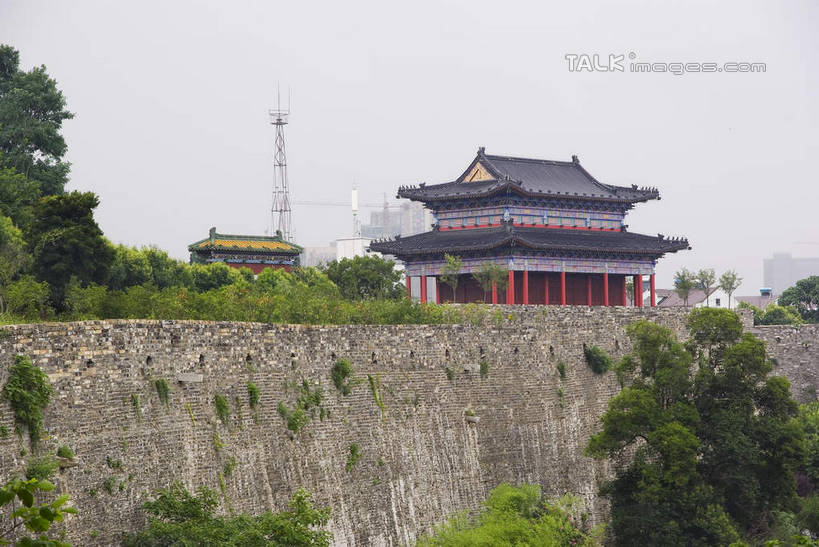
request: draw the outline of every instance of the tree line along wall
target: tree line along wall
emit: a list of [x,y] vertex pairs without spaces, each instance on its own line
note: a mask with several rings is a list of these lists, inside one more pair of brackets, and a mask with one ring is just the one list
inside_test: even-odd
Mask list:
[[[65,525],[68,539],[76,544],[116,544],[123,531],[134,530],[147,523],[141,507],[155,489],[179,480],[190,489],[205,484],[221,495],[222,511],[257,513],[266,509],[282,510],[294,491],[302,486],[314,494],[317,504],[332,506],[331,528],[337,545],[406,545],[454,512],[478,508],[490,489],[502,482],[534,482],[551,496],[573,491],[585,500],[593,521],[605,516],[606,504],[595,496],[600,483],[611,475],[611,464],[584,457],[583,449],[610,397],[620,389],[613,374],[594,375],[583,360],[583,344],[596,344],[617,358],[631,349],[624,327],[642,317],[684,332],[685,311],[659,308],[497,307],[478,325],[346,326],[307,326],[175,321],[103,321],[6,326],[0,329],[0,385],[15,354],[26,354],[48,374],[56,393],[45,412],[46,439],[40,442],[43,453],[68,443],[74,450],[78,464],[57,473],[58,490],[69,492],[80,514]],[[313,390],[320,383],[325,397],[311,420],[298,432],[290,431],[277,410],[280,402],[293,409],[304,379]],[[0,441],[0,480],[24,470],[28,443],[13,433]],[[339,357],[351,360],[355,382],[351,395],[342,395],[332,383],[329,372]],[[224,396],[230,412],[224,424],[213,403],[216,394]],[[12,428],[14,416],[6,403],[0,405],[0,423]],[[259,387],[260,402],[254,410],[249,405],[248,381]],[[166,404],[161,401],[155,381],[165,379],[171,390]],[[361,458],[350,466],[350,446],[357,445]],[[558,363],[565,363],[565,379],[560,375]],[[464,413],[472,409],[478,421]]]

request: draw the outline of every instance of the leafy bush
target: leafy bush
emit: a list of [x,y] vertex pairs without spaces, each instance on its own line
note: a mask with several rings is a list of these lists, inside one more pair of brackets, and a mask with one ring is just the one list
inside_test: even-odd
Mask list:
[[70,446],[66,445],[62,445],[58,448],[56,453],[58,457],[70,460],[74,458],[74,453]]
[[506,484],[502,484],[491,491],[482,511],[472,517],[462,512],[436,528],[433,534],[420,538],[417,547],[491,546],[500,545],[576,546],[590,546],[601,545],[601,528],[590,531],[579,529],[576,523],[584,521],[578,513],[579,498],[567,495],[554,502],[548,502],[542,498],[540,487],[532,484],[523,484],[517,487]]
[[28,461],[25,471],[26,479],[36,479],[39,481],[47,481],[55,474],[59,466],[57,461],[52,456],[45,456],[37,458],[33,458]]
[[298,490],[292,497],[289,504],[289,510],[278,513],[266,512],[258,516],[242,515],[227,517],[213,516],[219,503],[216,493],[202,486],[192,495],[179,483],[174,483],[167,489],[157,490],[155,499],[145,503],[143,507],[150,517],[150,522],[147,528],[137,533],[127,535],[123,540],[124,547],[139,547],[165,545],[207,545],[217,547],[248,545],[264,545],[296,547],[328,547],[333,535],[325,529],[330,517],[330,508],[317,508],[312,505],[311,495],[304,490]]
[[28,356],[16,355],[14,364],[9,367],[9,375],[7,381],[2,390],[2,397],[9,402],[14,414],[16,423],[28,430],[30,438],[32,444],[36,444],[42,433],[43,427],[43,418],[42,411],[48,404],[53,393],[48,377],[40,368],[33,365]]
[[352,390],[352,385],[348,380],[353,371],[352,366],[349,360],[341,358],[337,360],[331,371],[331,378],[336,388],[344,395],[349,395]]
[[584,356],[587,363],[593,372],[597,374],[602,374],[609,370],[612,366],[612,361],[609,355],[599,347],[593,345],[584,347]]
[[[65,514],[69,513],[76,514],[76,509],[69,507],[63,507],[70,497],[66,494],[59,496],[52,502],[38,506],[34,502],[39,491],[49,492],[54,490],[54,485],[48,481],[33,478],[26,481],[19,479],[14,479],[4,484],[0,489],[0,510],[6,512],[6,506],[10,505],[9,512],[14,514],[14,518],[18,519],[12,527],[4,526],[0,533],[0,545],[5,545],[15,541],[18,546],[69,547],[68,544],[49,538],[46,534],[54,522],[62,522]],[[36,539],[23,536],[24,532],[16,525],[22,523],[27,531],[35,535]],[[0,519],[7,523],[12,521],[11,515],[0,515]]]
[[316,386],[315,389],[311,389],[310,385],[306,379],[302,381],[299,395],[294,408],[291,409],[286,403],[280,402],[277,407],[278,413],[285,419],[288,429],[296,433],[305,427],[313,417],[314,419],[317,413],[324,414],[321,404],[323,400],[323,391],[321,386]]

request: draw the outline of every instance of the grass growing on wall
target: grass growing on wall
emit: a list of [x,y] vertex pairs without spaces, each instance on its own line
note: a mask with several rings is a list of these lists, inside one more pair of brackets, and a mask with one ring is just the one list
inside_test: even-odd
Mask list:
[[481,378],[485,378],[488,376],[489,372],[489,365],[485,358],[480,361],[480,374]]
[[165,379],[160,378],[154,381],[155,386],[160,402],[167,408],[169,405],[170,389],[168,384]]
[[213,401],[216,413],[221,422],[225,425],[227,425],[229,418],[230,414],[229,407],[227,400],[224,396],[220,394],[216,394]]
[[373,377],[372,375],[368,375],[368,380],[375,403],[380,409],[382,418],[383,418],[385,411],[385,405],[381,397],[379,389],[380,387],[380,380],[378,376]]
[[252,382],[248,382],[247,387],[248,392],[249,404],[250,408],[255,410],[259,403],[260,399],[260,391],[257,385]]
[[351,472],[358,462],[362,456],[362,454],[359,445],[356,443],[352,443],[349,447],[349,451],[347,460],[345,468],[347,472]]
[[53,393],[48,376],[38,367],[34,366],[28,356],[16,355],[14,364],[9,367],[9,373],[7,381],[2,390],[2,398],[9,402],[13,412],[18,431],[22,428],[28,429],[31,444],[35,445],[43,433],[43,410],[48,404]]
[[298,398],[294,407],[292,408],[282,401],[277,406],[277,410],[280,415],[285,421],[288,429],[296,434],[305,427],[311,419],[318,417],[322,417],[326,415],[325,411],[321,404],[323,400],[323,391],[321,385],[311,388],[308,381],[303,379]]

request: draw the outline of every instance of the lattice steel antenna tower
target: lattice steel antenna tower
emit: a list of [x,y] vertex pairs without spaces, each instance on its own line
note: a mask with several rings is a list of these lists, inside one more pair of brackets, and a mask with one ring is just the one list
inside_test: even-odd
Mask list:
[[286,110],[281,108],[280,95],[278,93],[276,109],[269,110],[270,123],[275,126],[274,179],[271,210],[270,227],[271,233],[279,230],[286,241],[292,241],[293,234],[292,229],[291,211],[284,130],[284,126],[287,125],[290,112],[288,99],[288,106]]

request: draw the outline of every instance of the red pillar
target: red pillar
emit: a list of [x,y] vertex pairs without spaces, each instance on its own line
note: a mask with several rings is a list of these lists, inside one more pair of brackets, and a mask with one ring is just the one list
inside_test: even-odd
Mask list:
[[438,277],[437,276],[433,279],[435,279],[436,303],[436,304],[440,304],[441,302],[440,287],[441,285]]
[[514,271],[509,269],[508,276],[508,285],[506,295],[506,303],[511,305],[515,303],[515,298],[514,275]]
[[642,307],[643,302],[642,301],[642,275],[634,275],[634,302],[636,307]]
[[408,298],[411,298],[412,294],[411,293],[411,277],[407,275],[405,278]]
[[609,299],[609,282],[608,273],[604,271],[603,278],[603,306],[610,306]]
[[625,274],[622,278],[622,303],[623,307],[628,305],[627,298],[627,288],[626,277]]
[[525,305],[529,304],[528,287],[529,289],[528,282],[528,270],[523,270],[523,304]]
[[651,307],[656,307],[656,301],[655,278],[655,274],[650,274],[650,303]]
[[497,284],[493,281],[492,288],[492,304],[497,304],[498,302]]
[[586,290],[587,296],[586,294],[587,305],[591,307],[592,305],[592,288],[591,275],[589,272],[586,276]]
[[560,284],[561,290],[560,303],[561,307],[566,305],[566,281],[565,272],[561,270],[560,275]]
[[420,276],[421,285],[420,288],[420,303],[427,303],[427,276]]
[[544,276],[544,295],[545,295],[544,299],[544,303],[545,305],[549,305],[549,273],[545,271]]

